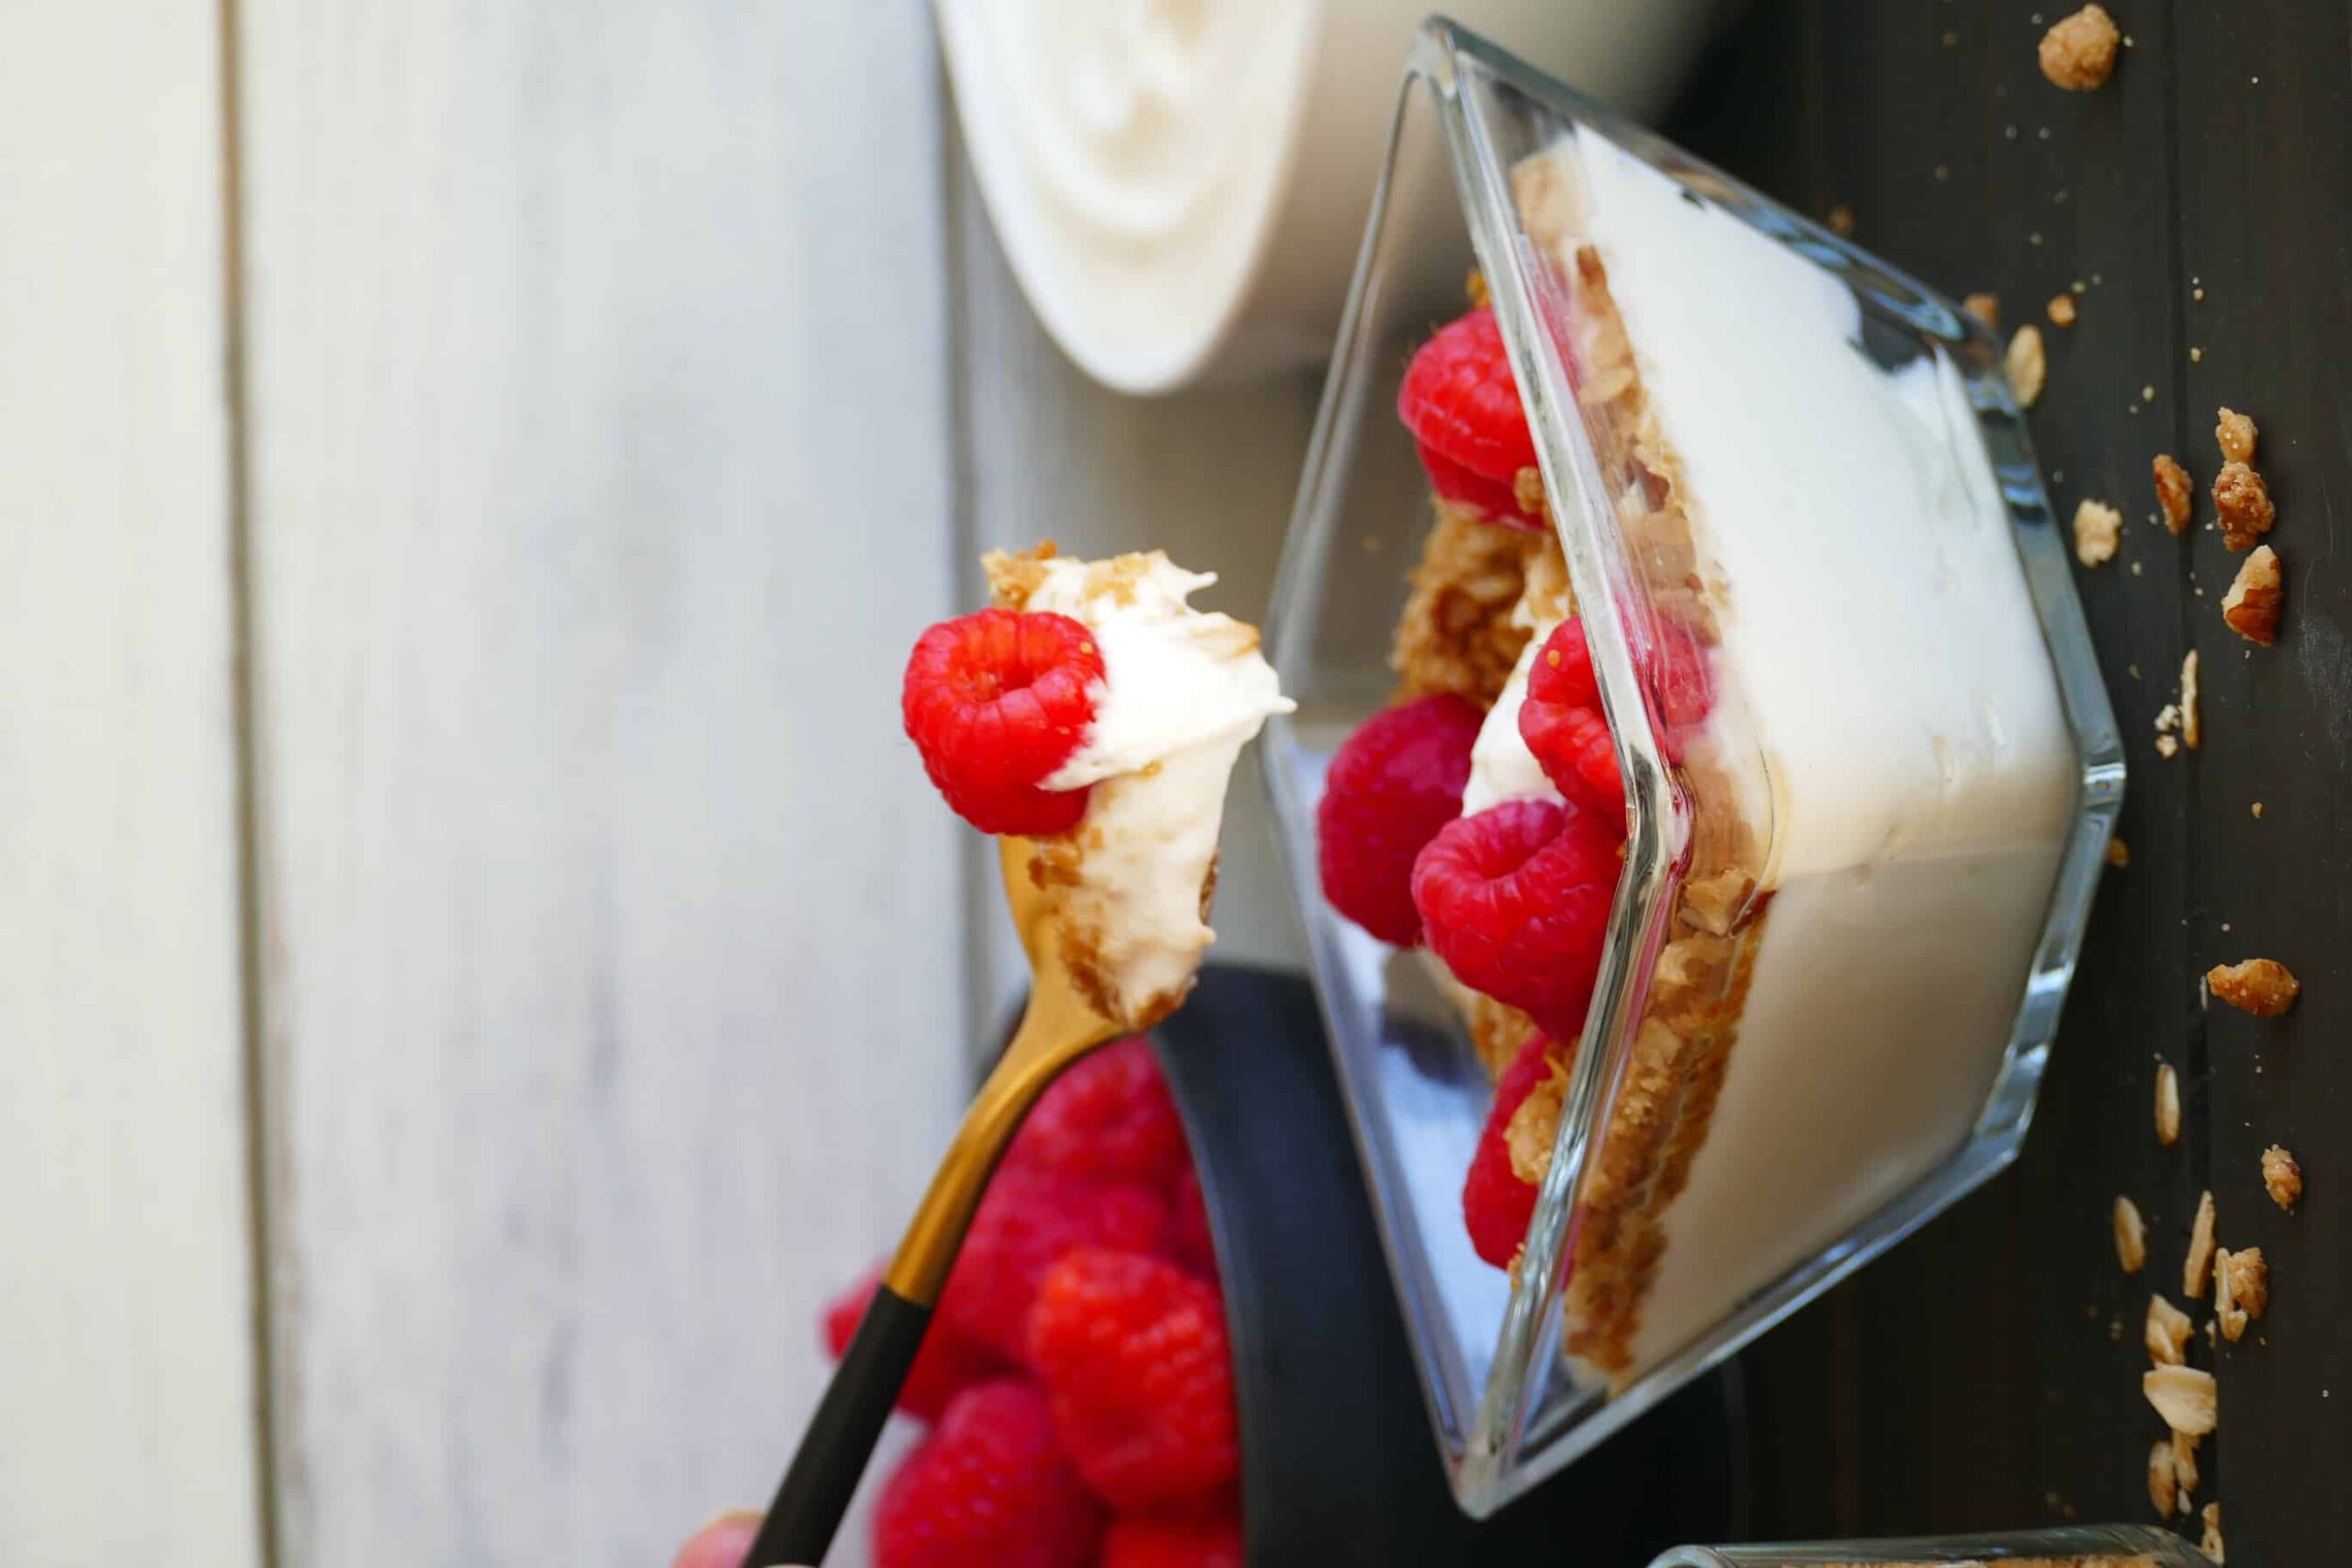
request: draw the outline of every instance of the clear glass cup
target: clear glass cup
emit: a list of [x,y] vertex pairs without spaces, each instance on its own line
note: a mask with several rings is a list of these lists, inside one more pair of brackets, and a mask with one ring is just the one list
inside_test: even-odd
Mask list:
[[2002,1563],[2013,1568],[2211,1568],[2210,1561],[2183,1538],[2156,1527],[2090,1525],[2012,1533],[1888,1540],[1675,1548],[1657,1558],[1649,1568],[1994,1568]]
[[[1419,37],[1289,535],[1267,640],[1298,714],[1268,726],[1264,758],[1287,870],[1306,923],[1317,990],[1436,1433],[1462,1506],[1483,1516],[1567,1462],[1860,1266],[2007,1164],[2020,1146],[2122,788],[2122,758],[2050,507],[1991,335],[1953,302],[1442,19]],[[1458,986],[1339,917],[1319,890],[1316,808],[1334,750],[1396,690],[1390,647],[1432,518],[1428,480],[1394,405],[1412,349],[1465,301],[1419,288],[1449,257],[1489,290],[1536,446],[1542,494],[1589,646],[1626,795],[1626,847],[1595,987],[1564,1082],[1532,1224],[1509,1272],[1479,1262],[1464,1230],[1461,1184],[1493,1095]]]

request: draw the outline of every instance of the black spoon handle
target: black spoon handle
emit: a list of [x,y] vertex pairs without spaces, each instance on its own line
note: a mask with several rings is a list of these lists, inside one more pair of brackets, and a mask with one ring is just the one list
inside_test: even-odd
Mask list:
[[877,1286],[857,1330],[838,1365],[775,1495],[746,1561],[746,1568],[771,1568],[776,1564],[820,1564],[851,1500],[929,1325],[933,1310],[908,1301],[885,1283]]

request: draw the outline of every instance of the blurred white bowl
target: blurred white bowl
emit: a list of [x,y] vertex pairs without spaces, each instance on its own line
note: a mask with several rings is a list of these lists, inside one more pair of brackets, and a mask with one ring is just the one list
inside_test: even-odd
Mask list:
[[[1404,62],[1428,0],[936,0],[965,137],[985,201],[1017,276],[1053,338],[1087,372],[1118,390],[1147,394],[1314,361],[1329,351],[1385,149]],[[1601,99],[1637,116],[1657,110],[1722,5],[1718,0],[1455,0],[1448,15]]]

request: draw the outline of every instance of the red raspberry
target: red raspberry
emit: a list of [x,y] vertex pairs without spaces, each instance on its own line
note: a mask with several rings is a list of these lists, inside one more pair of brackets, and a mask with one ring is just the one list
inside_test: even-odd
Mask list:
[[1201,1184],[1195,1169],[1189,1166],[1180,1175],[1175,1187],[1165,1252],[1182,1267],[1205,1280],[1215,1281],[1219,1278],[1214,1239]]
[[1142,1515],[1124,1515],[1114,1519],[1105,1537],[1099,1568],[1244,1568],[1241,1524],[1237,1513],[1203,1520],[1162,1519]]
[[1456,694],[1441,693],[1376,713],[1344,741],[1332,759],[1317,811],[1318,857],[1323,892],[1334,908],[1380,940],[1402,947],[1419,942],[1421,921],[1410,892],[1414,859],[1445,824],[1457,818],[1481,717],[1477,709]]
[[1555,629],[1530,667],[1526,695],[1517,720],[1522,739],[1550,781],[1564,795],[1600,810],[1623,812],[1624,797],[1613,745],[1600,708],[1598,687],[1581,623],[1572,616]]
[[1136,1036],[1106,1046],[1069,1068],[1048,1089],[1029,1115],[1008,1153],[1008,1166],[1072,1179],[1141,1186],[1156,1192],[1168,1192],[1190,1159],[1183,1126],[1148,1041]]
[[875,1513],[873,1562],[879,1568],[1084,1568],[1094,1562],[1103,1526],[1102,1511],[1057,1443],[1046,1399],[1033,1384],[1003,1378],[977,1385],[956,1396],[933,1430],[889,1480]]
[[1077,751],[1095,715],[1095,688],[1105,677],[1100,649],[1082,624],[1063,615],[990,609],[934,625],[920,637],[909,660],[902,688],[902,718],[930,776],[954,810],[984,832],[1043,836],[1069,830],[1083,815],[1088,790],[1047,791],[1038,786]]
[[1062,1443],[1091,1487],[1116,1508],[1145,1510],[1193,1500],[1233,1483],[1238,1468],[1234,1397],[1223,1305],[1216,1289],[1158,1258],[1091,1247],[1073,1251],[1055,1267],[1039,1289],[1029,1328],[1032,1361],[1047,1391]]
[[1520,1179],[1513,1169],[1506,1138],[1507,1128],[1521,1105],[1550,1072],[1550,1042],[1539,1035],[1528,1042],[1497,1084],[1495,1097],[1464,1179],[1462,1201],[1466,1228],[1479,1258],[1498,1268],[1508,1268],[1522,1243],[1536,1204],[1537,1188]]
[[1132,1185],[1105,1186],[1032,1170],[1007,1168],[997,1173],[980,1204],[940,1303],[934,1333],[941,1325],[1014,1362],[1026,1362],[1028,1315],[1041,1280],[1065,1253],[1090,1245],[1148,1252],[1161,1247],[1167,1231],[1167,1205],[1158,1194]]
[[1525,798],[1503,803],[1450,824],[1423,850],[1414,868],[1411,888],[1432,950],[1464,985],[1529,1013],[1545,1032],[1571,1040],[1579,1033],[1600,960],[1614,886],[1622,870],[1622,827],[1595,811]]
[[[1011,1364],[986,1348],[963,1337],[945,1324],[934,1323],[930,1328],[904,1382],[897,1403],[899,1409],[926,1420],[937,1417],[955,1395],[968,1385],[1012,1371]],[[828,1353],[837,1359],[842,1355],[863,1318],[883,1270],[877,1264],[859,1282],[832,1301],[825,1315],[823,1328]]]
[[1543,523],[1520,510],[1512,486],[1520,470],[1536,465],[1534,445],[1492,309],[1481,306],[1437,331],[1415,354],[1398,392],[1398,415],[1417,441],[1434,490],[1448,499],[1476,508],[1497,520],[1540,527]]

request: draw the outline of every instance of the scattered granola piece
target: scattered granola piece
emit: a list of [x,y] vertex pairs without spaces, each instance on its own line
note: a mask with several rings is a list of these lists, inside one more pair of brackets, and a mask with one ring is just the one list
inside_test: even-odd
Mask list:
[[2112,17],[2100,5],[2091,4],[2052,26],[2040,42],[2038,53],[2041,73],[2052,85],[2068,91],[2084,92],[2095,90],[2106,81],[2112,71],[2121,34]]
[[2143,1394],[2170,1428],[2199,1436],[2214,1431],[2217,1422],[2217,1399],[2213,1377],[2209,1371],[2185,1366],[2165,1365],[2152,1369],[2143,1376]]
[[2149,1498],[2160,1519],[2173,1515],[2177,1496],[2177,1477],[2173,1448],[2166,1438],[2153,1445],[2148,1457],[2147,1482]]
[[2179,709],[2181,739],[2192,750],[2200,746],[2200,725],[2199,679],[2199,652],[2193,649],[2185,653],[2181,668]]
[[2046,379],[2046,355],[2041,334],[2036,326],[2029,323],[2019,327],[2011,338],[2006,355],[2006,371],[2014,394],[2021,408],[2032,408],[2041,393]]
[[2199,1549],[2205,1556],[2217,1565],[2225,1563],[2225,1550],[2222,1527],[2221,1506],[2217,1501],[2206,1504],[2202,1511],[2203,1534]]
[[2222,406],[2217,412],[2216,440],[2225,461],[2251,464],[2255,453],[2258,433],[2255,423],[2250,417]]
[[2276,1017],[2290,1010],[2300,992],[2300,983],[2284,965],[2267,958],[2255,958],[2226,965],[2217,965],[2209,970],[2205,978],[2211,994],[2226,1003],[2258,1017]]
[[2156,1134],[2162,1145],[2172,1146],[2179,1139],[2181,1122],[2181,1108],[2177,1071],[2168,1062],[2158,1066],[2155,1085],[2154,1120]]
[[2264,803],[2256,801],[2250,804],[2250,813],[2252,818],[2258,820],[2264,816]]
[[1490,291],[1482,269],[1473,266],[1467,273],[1464,285],[1464,292],[1471,309],[1483,309],[1490,303]]
[[2110,866],[2120,868],[2127,867],[2130,863],[2130,852],[2127,842],[2120,836],[2110,836],[2106,852],[2106,860]]
[[2193,1331],[2190,1317],[2160,1294],[2152,1292],[2144,1323],[2143,1340],[2154,1365],[2185,1365],[2185,1348]]
[[2155,749],[2160,756],[2167,760],[2177,755],[2180,748],[2178,740],[2172,735],[2160,733],[2155,739]]
[[2052,323],[2061,327],[2071,327],[2077,320],[2077,308],[2075,297],[2070,293],[2062,293],[2052,298],[2046,307],[2046,313]]
[[1827,227],[1835,233],[1842,237],[1849,236],[1855,231],[1855,218],[1850,209],[1841,204],[1830,209],[1826,220]]
[[2072,522],[2077,558],[2085,568],[2096,567],[2113,558],[2119,548],[2122,517],[2119,509],[2103,502],[2086,498],[2079,502]]
[[2233,630],[2252,642],[2266,646],[2275,643],[2283,592],[2281,566],[2273,549],[2263,544],[2247,555],[2222,603],[2223,620]]
[[2192,511],[2192,480],[2183,467],[2170,454],[2160,454],[2152,462],[2155,491],[2167,529],[2177,536],[2185,531]]
[[1990,330],[1997,332],[1999,328],[2000,308],[1998,295],[1988,291],[1979,291],[1967,294],[1963,302],[1963,308],[1981,321]]
[[2301,1194],[2303,1183],[2301,1168],[2288,1150],[2278,1145],[2271,1145],[2260,1156],[2260,1167],[2265,1186],[2274,1202],[2281,1209],[2291,1212]]
[[2225,546],[2232,551],[2245,553],[2275,525],[2276,510],[2261,476],[2242,461],[2233,460],[2223,464],[2211,486],[2211,495]]
[[2193,1222],[2191,1236],[2183,1267],[2183,1289],[2186,1296],[2192,1301],[2202,1299],[2209,1285],[2215,1249],[2215,1207],[2210,1189],[2202,1193]]
[[2196,1454],[2201,1439],[2198,1435],[2176,1431],[2171,1434],[2170,1445],[2179,1495],[2179,1511],[2185,1515],[2192,1512],[2188,1495],[2195,1491],[2200,1478]]
[[2128,1196],[2119,1195],[2114,1200],[2111,1219],[2115,1248],[2120,1267],[2127,1274],[2136,1274],[2145,1264],[2145,1225],[2137,1206]]
[[2241,1338],[2249,1320],[2259,1320],[2267,1309],[2268,1283],[2267,1261],[2259,1247],[2238,1251],[2220,1250],[2216,1256],[2216,1312],[2224,1337],[2233,1342]]

